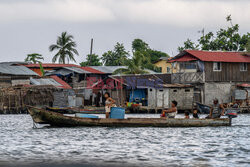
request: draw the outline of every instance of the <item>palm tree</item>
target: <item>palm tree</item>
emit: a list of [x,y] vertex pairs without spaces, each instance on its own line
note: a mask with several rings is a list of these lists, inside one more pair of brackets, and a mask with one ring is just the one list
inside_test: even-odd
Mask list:
[[26,58],[25,57],[25,62],[32,62],[34,64],[42,62],[39,60],[44,60],[43,56],[42,55],[37,53],[32,53],[34,54],[28,54]]
[[56,44],[52,44],[49,48],[49,49],[52,53],[54,50],[58,50],[58,51],[53,58],[52,61],[54,64],[58,59],[59,63],[60,63],[66,64],[65,63],[66,58],[68,62],[72,60],[72,61],[76,62],[75,58],[74,60],[74,55],[79,55],[77,50],[75,49],[76,47],[76,42],[73,41],[73,36],[68,34],[67,32],[62,32],[61,36],[58,37]]
[[127,52],[123,44],[119,43],[117,43],[114,48],[114,50],[111,50],[104,53],[101,58],[103,62],[104,65],[107,66],[119,66],[124,65],[125,60],[126,62],[128,55],[129,57],[129,52]]
[[135,52],[133,57],[132,58],[132,59],[127,60],[125,64],[127,65],[127,68],[120,68],[116,70],[115,70],[113,74],[121,74],[119,73],[126,74],[144,74],[149,73],[144,69],[143,65],[146,58],[143,54],[140,53],[142,52]]
[[102,61],[105,66],[113,66],[117,65],[115,61],[114,62],[115,56],[115,55],[113,51],[108,51],[104,53],[101,58]]

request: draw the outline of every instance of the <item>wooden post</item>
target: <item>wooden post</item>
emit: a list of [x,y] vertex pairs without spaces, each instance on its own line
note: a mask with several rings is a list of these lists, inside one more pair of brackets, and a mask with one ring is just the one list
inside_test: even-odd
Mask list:
[[119,96],[118,87],[117,81],[115,81],[116,85],[116,89],[118,102],[118,103],[120,107],[120,100]]
[[[93,38],[91,38],[91,42],[90,53],[90,63],[91,61],[93,50]],[[89,63],[88,65],[90,65]]]
[[11,106],[10,97],[10,93],[8,97],[9,97],[8,101],[9,99],[9,102],[8,109],[10,113],[10,104]]
[[121,88],[121,101],[122,107],[124,105],[123,102],[123,89],[122,76],[121,78],[121,82],[120,80]]
[[91,44],[90,51],[90,55],[92,55],[93,49],[93,38],[91,38]]

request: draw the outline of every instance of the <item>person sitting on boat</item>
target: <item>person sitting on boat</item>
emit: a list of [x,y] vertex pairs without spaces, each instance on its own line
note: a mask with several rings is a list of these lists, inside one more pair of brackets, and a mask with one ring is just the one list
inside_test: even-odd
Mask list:
[[198,111],[196,107],[193,109],[193,118],[198,119],[199,119]]
[[213,101],[213,105],[210,110],[210,113],[208,118],[220,118],[223,114],[224,116],[224,110],[225,112],[223,105],[219,104],[219,103],[218,99],[214,99]]
[[105,99],[106,99],[105,104],[105,108],[106,118],[109,118],[110,113],[111,109],[111,107],[116,107],[115,102],[116,101],[111,98],[109,93],[107,91],[104,95]]
[[177,105],[178,103],[174,100],[173,102],[172,100],[171,108],[170,109],[164,110],[163,111],[161,115],[161,117],[174,118],[175,118],[175,117],[177,113]]
[[185,111],[184,113],[185,115],[185,119],[189,119],[190,117],[189,115],[189,111]]

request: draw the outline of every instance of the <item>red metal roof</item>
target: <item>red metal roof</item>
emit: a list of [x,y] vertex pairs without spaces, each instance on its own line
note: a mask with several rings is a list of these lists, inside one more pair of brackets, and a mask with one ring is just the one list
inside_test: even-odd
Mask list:
[[[47,68],[52,67],[50,68],[63,67],[81,67],[79,65],[71,64],[61,64],[47,63],[43,63],[42,66],[46,68],[47,66]],[[27,67],[40,68],[40,65],[38,64],[30,64],[26,65],[23,65]]]
[[72,89],[70,85],[69,85],[64,81],[58,77],[54,75],[49,77],[53,78],[56,82],[57,82],[63,86],[59,86],[60,88],[67,89]]
[[192,57],[193,55],[193,58],[196,58],[202,61],[213,62],[245,62],[250,63],[250,55],[243,55],[246,53],[242,52],[232,52],[214,51],[208,51],[190,50],[185,50],[183,54],[180,57],[173,60],[171,61],[180,61],[181,59],[185,61],[186,61]]
[[82,69],[89,72],[96,74],[105,74],[105,73],[98,70],[94,69],[90,67],[81,67],[81,69]]
[[244,83],[246,84],[240,84],[236,86],[240,87],[250,87],[250,84]]
[[190,61],[199,60],[197,58],[191,55],[187,54],[183,56],[178,59],[174,60],[170,60],[170,62],[176,61],[179,62],[186,62]]

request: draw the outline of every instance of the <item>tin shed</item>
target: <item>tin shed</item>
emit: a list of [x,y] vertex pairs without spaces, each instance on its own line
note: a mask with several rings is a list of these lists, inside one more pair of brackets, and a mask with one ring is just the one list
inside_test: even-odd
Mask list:
[[148,88],[148,108],[151,109],[160,109],[167,108],[171,107],[171,102],[174,100],[178,102],[178,106],[176,107],[180,110],[183,110],[192,109],[194,93],[194,90],[192,86],[191,85],[173,84],[165,84],[160,88]]

